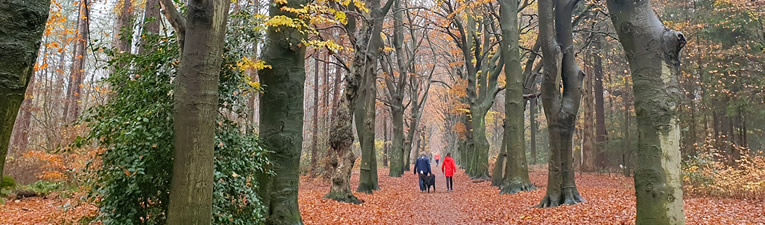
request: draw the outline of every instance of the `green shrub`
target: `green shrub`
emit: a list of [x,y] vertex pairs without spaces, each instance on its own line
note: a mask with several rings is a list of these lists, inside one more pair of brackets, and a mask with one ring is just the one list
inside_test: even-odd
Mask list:
[[53,192],[61,191],[64,186],[62,183],[56,182],[47,181],[43,180],[38,180],[40,181],[37,181],[31,185],[30,185],[25,189],[32,191],[41,196],[45,196]]
[[15,179],[9,176],[3,176],[2,179],[2,181],[0,181],[0,189],[5,190],[7,190],[12,189],[16,187],[16,184]]
[[[179,63],[179,49],[174,37],[162,37],[147,34],[148,44],[145,48],[153,50],[141,55],[106,51],[112,58],[108,65],[115,70],[105,81],[115,91],[108,103],[89,110],[84,120],[91,129],[87,137],[83,138],[79,145],[96,142],[105,149],[100,155],[100,162],[93,162],[88,165],[97,172],[90,180],[94,188],[90,196],[100,206],[100,215],[96,219],[106,224],[165,224],[169,197],[173,150],[173,79]],[[247,118],[246,102],[255,90],[244,73],[237,68],[237,63],[245,54],[245,49],[240,49],[241,41],[253,38],[228,35],[219,84],[219,113],[217,118],[215,158],[213,224],[258,224],[264,222],[265,208],[254,191],[258,188],[256,176],[271,173],[266,167],[268,163],[267,151],[261,147],[250,125],[235,118]]]

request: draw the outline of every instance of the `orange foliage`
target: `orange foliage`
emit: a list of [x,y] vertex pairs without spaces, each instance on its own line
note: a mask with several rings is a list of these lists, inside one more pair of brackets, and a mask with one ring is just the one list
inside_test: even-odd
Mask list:
[[[750,149],[730,143],[723,144],[729,147],[733,154],[716,148],[713,139],[707,138],[704,144],[697,149],[698,156],[691,160],[687,164],[683,169],[685,186],[684,187],[686,193],[697,195],[735,198],[746,199],[765,199],[765,156],[761,154],[753,154]],[[739,155],[737,159],[732,155]]]

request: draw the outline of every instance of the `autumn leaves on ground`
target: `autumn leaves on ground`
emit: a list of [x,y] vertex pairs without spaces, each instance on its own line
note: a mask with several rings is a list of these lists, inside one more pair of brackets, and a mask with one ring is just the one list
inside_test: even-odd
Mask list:
[[[455,192],[446,192],[443,175],[437,173],[436,193],[420,193],[416,187],[417,177],[409,172],[401,178],[387,177],[387,169],[380,169],[378,173],[381,189],[373,194],[354,193],[365,203],[358,205],[337,202],[323,198],[330,186],[326,180],[301,177],[299,201],[302,216],[305,224],[635,224],[635,200],[632,179],[615,174],[577,174],[577,186],[587,202],[582,204],[541,209],[532,207],[543,197],[546,180],[545,168],[534,168],[530,174],[532,182],[540,188],[535,191],[500,196],[498,190],[490,185],[490,181],[480,182],[469,179],[461,170],[455,176]],[[65,198],[54,194],[45,199],[37,197],[20,200],[6,200],[6,204],[0,206],[0,224],[61,224],[75,222],[84,217],[93,215],[98,211],[95,206],[78,201],[80,196]],[[765,202],[758,200],[745,200],[686,196],[685,200],[686,220],[688,224],[765,224]],[[358,186],[359,173],[353,173],[352,186]]]

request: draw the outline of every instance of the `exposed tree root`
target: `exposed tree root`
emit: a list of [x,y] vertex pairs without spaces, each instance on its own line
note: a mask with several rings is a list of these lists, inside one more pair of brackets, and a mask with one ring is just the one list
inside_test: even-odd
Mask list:
[[355,204],[359,204],[363,203],[363,202],[351,193],[350,193],[331,192],[324,196],[324,198],[330,199],[341,202],[351,203]]
[[513,194],[526,191],[530,191],[537,190],[536,186],[530,183],[512,183],[514,184],[510,184],[502,185],[501,189],[500,194]]
[[561,193],[548,193],[542,201],[535,207],[539,208],[543,208],[556,207],[562,205],[571,205],[585,202],[585,201],[578,192],[575,187],[570,187],[568,188],[563,188]]

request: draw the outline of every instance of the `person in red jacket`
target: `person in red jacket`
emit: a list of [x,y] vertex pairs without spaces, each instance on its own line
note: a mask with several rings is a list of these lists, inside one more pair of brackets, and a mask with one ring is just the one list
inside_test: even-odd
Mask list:
[[447,190],[449,191],[453,191],[453,176],[457,169],[454,161],[452,158],[450,153],[447,153],[443,161],[442,166],[442,171],[444,174],[446,178],[446,182]]

